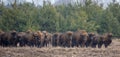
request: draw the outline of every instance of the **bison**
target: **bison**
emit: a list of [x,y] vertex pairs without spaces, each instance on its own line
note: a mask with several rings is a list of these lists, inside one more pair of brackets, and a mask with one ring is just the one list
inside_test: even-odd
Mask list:
[[51,44],[52,34],[46,31],[41,32],[45,35],[44,36],[43,46],[47,46],[46,47]]
[[111,37],[112,39],[112,33],[106,33],[102,35],[98,34],[94,35],[92,41],[91,46],[94,48],[96,48],[97,44],[99,49],[100,47],[101,49],[102,45],[104,45],[106,49],[111,43],[112,41]]
[[72,46],[74,47],[75,46],[80,47],[78,46],[84,47],[88,39],[88,33],[84,30],[79,30],[75,32],[74,31],[72,42]]
[[18,32],[17,37],[19,39],[19,43],[18,41],[20,47],[22,47],[26,45],[27,45],[27,40],[26,36],[25,38],[26,34],[25,32]]
[[60,46],[67,47],[71,47],[72,45],[72,37],[73,39],[72,35],[73,37],[73,32],[72,31],[68,31],[66,32],[61,34],[59,40]]
[[1,30],[0,33],[0,45],[2,46],[3,41],[2,40],[2,36],[3,36],[5,32]]
[[106,49],[112,42],[112,33],[105,33],[102,37],[103,43]]
[[25,32],[25,39],[28,41],[26,41],[28,46],[33,47],[34,45],[34,39],[33,32],[30,30],[29,30]]
[[1,41],[3,46],[17,46],[18,40],[17,36],[17,32],[13,30],[14,31],[6,32],[1,36]]
[[61,33],[57,33],[59,32],[55,33],[54,33],[52,37],[52,46],[54,47],[59,46],[59,40]]
[[44,35],[41,31],[37,31],[35,35],[34,33],[34,40],[35,46],[40,47],[44,46],[43,45],[44,39]]
[[88,38],[85,44],[87,48],[88,47],[91,46],[92,41],[95,36],[95,33],[94,32],[90,32],[89,34],[88,32]]

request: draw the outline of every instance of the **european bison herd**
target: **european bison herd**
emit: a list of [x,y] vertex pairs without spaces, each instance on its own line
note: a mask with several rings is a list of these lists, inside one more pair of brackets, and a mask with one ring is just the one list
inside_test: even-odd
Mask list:
[[55,47],[59,46],[62,47],[88,47],[97,48],[95,47],[101,48],[103,44],[104,45],[106,49],[111,43],[112,41],[111,37],[112,39],[112,33],[106,33],[102,35],[94,33],[93,32],[89,33],[84,30],[80,30],[73,32],[74,31],[69,31],[62,33],[58,32],[54,33],[50,33],[46,31],[38,31],[34,32],[29,30],[25,32],[18,32],[14,30],[12,31],[7,32],[1,31],[0,32],[0,46],[5,47],[18,47],[16,46],[22,47],[26,46],[33,47],[46,47],[50,46]]

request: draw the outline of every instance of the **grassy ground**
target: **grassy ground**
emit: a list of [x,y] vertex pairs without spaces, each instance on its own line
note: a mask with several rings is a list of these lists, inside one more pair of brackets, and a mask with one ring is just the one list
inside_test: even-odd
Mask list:
[[91,47],[87,48],[79,48],[81,47],[77,48],[77,47],[72,48],[68,48],[54,47],[46,47],[40,48],[32,47],[34,48],[26,47],[4,47],[6,48],[0,47],[0,57],[120,57],[120,40],[117,39],[117,40],[114,39],[111,45],[107,48],[101,47],[103,48],[98,49],[100,48],[89,48]]

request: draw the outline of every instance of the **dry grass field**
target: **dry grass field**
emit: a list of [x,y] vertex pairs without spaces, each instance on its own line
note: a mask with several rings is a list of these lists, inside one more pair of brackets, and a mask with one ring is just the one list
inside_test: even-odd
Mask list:
[[100,48],[89,48],[91,47],[87,48],[82,48],[78,47],[80,48],[75,47],[73,48],[69,48],[55,47],[45,47],[41,48],[31,47],[33,48],[27,47],[3,47],[5,48],[1,47],[0,48],[0,57],[120,57],[120,40],[117,39],[117,40],[114,39],[111,45],[107,48],[101,47],[103,48],[98,49]]

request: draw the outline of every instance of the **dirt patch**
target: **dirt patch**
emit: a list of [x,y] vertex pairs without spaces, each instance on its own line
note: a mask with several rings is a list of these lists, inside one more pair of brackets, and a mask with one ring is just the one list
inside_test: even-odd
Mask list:
[[83,48],[79,47],[69,48],[55,47],[45,47],[41,48],[31,47],[33,48],[27,47],[6,47],[2,48],[4,47],[0,47],[0,57],[120,57],[120,40],[116,39],[117,40],[113,40],[112,44],[107,48],[101,47],[103,48],[98,49],[100,48],[89,48],[91,47],[87,48]]

